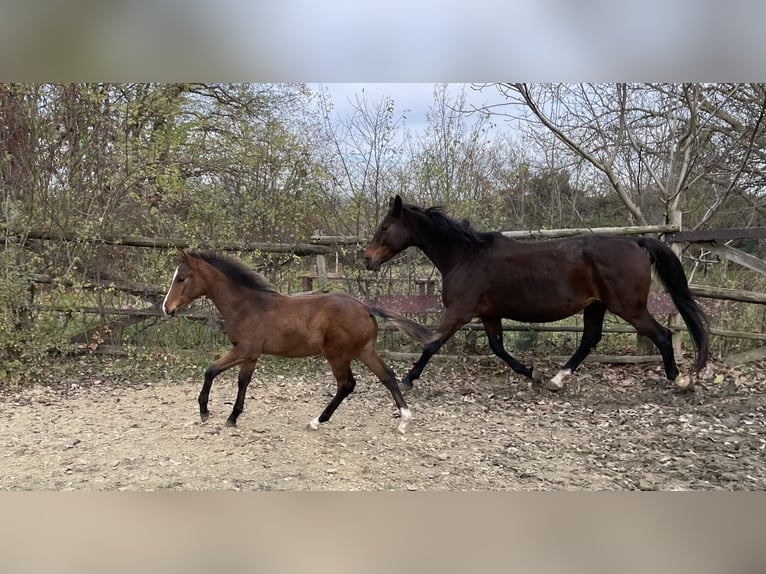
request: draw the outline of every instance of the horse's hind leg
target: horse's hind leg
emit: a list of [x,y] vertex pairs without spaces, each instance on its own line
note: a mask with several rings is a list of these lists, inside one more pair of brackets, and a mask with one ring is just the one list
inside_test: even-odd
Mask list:
[[227,426],[235,426],[238,418],[244,408],[244,402],[247,389],[252,377],[257,361],[258,360],[253,360],[242,365],[238,376],[238,391],[232,412],[227,421]]
[[503,338],[502,323],[500,318],[489,318],[483,317],[482,321],[487,334],[490,348],[496,355],[502,359],[517,373],[533,379],[533,368],[525,366],[506,351],[503,344]]
[[623,318],[633,325],[639,333],[648,337],[653,342],[660,352],[662,357],[665,371],[668,379],[673,382],[680,388],[686,390],[692,390],[690,377],[686,376],[679,378],[679,371],[674,356],[671,331],[657,322],[646,309],[645,309],[634,317],[623,316]]
[[574,354],[557,374],[546,384],[546,388],[550,390],[558,390],[562,388],[564,384],[564,379],[573,373],[602,338],[603,321],[607,308],[601,301],[595,301],[585,308],[583,316],[583,333],[580,344]]
[[321,414],[309,423],[310,429],[317,430],[320,424],[328,421],[334,412],[341,403],[355,388],[356,382],[350,368],[350,360],[344,360],[340,361],[330,361],[331,368],[337,382],[337,391],[333,398]]
[[400,420],[397,430],[402,433],[404,433],[408,424],[412,417],[411,413],[403,397],[394,373],[384,362],[372,345],[370,345],[363,350],[359,357],[360,360],[365,363],[391,393],[395,403],[399,410]]

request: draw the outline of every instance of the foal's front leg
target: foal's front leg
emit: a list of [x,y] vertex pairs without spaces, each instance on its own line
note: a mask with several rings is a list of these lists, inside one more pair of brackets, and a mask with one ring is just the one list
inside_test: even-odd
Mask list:
[[198,398],[200,410],[200,417],[202,422],[206,422],[209,417],[208,404],[210,391],[214,378],[224,371],[243,362],[245,360],[235,347],[217,360],[206,369],[202,388]]
[[236,426],[237,419],[244,409],[244,402],[247,389],[252,377],[257,361],[256,359],[242,364],[238,377],[238,391],[232,412],[227,421],[227,426]]

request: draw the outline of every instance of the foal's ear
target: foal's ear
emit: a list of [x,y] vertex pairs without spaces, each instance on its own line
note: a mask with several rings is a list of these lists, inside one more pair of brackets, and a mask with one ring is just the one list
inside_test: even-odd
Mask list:
[[389,214],[393,217],[400,217],[402,208],[402,202],[401,197],[397,194],[395,197],[390,199],[389,206]]

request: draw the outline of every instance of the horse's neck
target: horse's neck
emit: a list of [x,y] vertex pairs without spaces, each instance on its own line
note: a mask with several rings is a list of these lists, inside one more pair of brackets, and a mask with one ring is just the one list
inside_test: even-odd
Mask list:
[[419,223],[416,227],[415,239],[414,243],[439,270],[444,276],[452,269],[464,255],[465,250],[470,250],[473,246],[452,236],[443,233],[436,228],[427,218],[425,222]]

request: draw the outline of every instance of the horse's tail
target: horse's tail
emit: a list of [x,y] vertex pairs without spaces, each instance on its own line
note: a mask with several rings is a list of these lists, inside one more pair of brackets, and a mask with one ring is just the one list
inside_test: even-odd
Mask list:
[[693,370],[697,372],[704,368],[708,358],[709,334],[709,325],[707,317],[699,305],[693,298],[680,260],[666,244],[656,239],[643,237],[637,239],[637,243],[649,253],[656,273],[658,275],[686,324],[697,351],[697,357]]
[[422,343],[426,343],[430,341],[433,336],[433,332],[426,327],[398,313],[369,305],[366,306],[371,315],[378,316],[389,321],[400,330],[415,341]]

